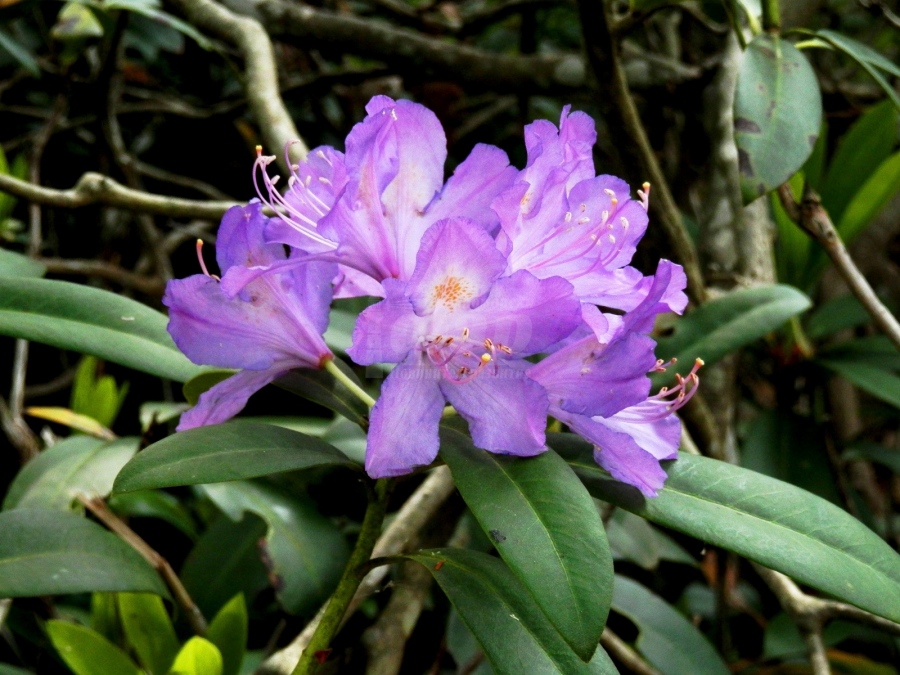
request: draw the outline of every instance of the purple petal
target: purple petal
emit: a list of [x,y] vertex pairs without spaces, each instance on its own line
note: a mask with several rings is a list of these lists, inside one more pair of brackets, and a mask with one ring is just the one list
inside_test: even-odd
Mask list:
[[509,276],[498,279],[484,303],[461,318],[473,334],[488,337],[496,344],[502,344],[510,348],[515,356],[522,357],[543,351],[572,333],[581,323],[581,304],[574,295],[571,284],[559,277],[540,279],[526,271],[520,270]]
[[283,247],[277,244],[267,244],[264,237],[264,232],[269,219],[261,214],[262,205],[255,201],[245,207],[239,206],[231,207],[223,217],[217,234],[216,249],[216,257],[223,276],[231,267],[265,266],[286,258]]
[[352,345],[348,350],[348,354],[357,364],[366,365],[385,362],[390,363],[401,363],[417,345],[418,338],[426,329],[423,319],[416,315],[409,299],[405,294],[405,283],[389,278],[382,283],[385,294],[385,299],[369,307],[361,313],[356,322],[352,337]]
[[416,467],[429,464],[436,458],[439,446],[438,427],[444,404],[438,384],[439,372],[418,355],[395,369],[389,374],[382,387],[380,396],[372,411],[367,439],[365,469],[372,478],[380,478],[407,474]]
[[439,386],[447,399],[468,423],[474,444],[478,447],[497,453],[525,456],[532,456],[545,451],[545,433],[548,404],[546,390],[526,375],[527,362],[503,362],[495,369],[490,365],[471,380],[461,384],[442,379]]
[[501,274],[506,266],[506,258],[495,248],[493,238],[476,224],[465,219],[451,219],[438,222],[430,227],[423,236],[417,258],[415,270],[408,284],[407,293],[417,314],[423,316],[439,310],[443,312],[452,312],[471,308],[488,293],[494,280]]
[[490,206],[495,197],[512,185],[517,173],[516,168],[509,165],[509,161],[505,151],[490,145],[478,144],[473,149],[469,156],[458,166],[441,193],[428,207],[426,215],[433,222],[453,217],[463,217],[476,222],[488,231],[493,230],[500,222]]
[[[687,298],[683,291],[686,286],[686,276],[681,266],[664,259],[659,262],[656,275],[645,280],[643,287],[649,282],[649,286],[640,304],[632,311],[625,315],[626,328],[635,332],[648,333],[653,329],[653,325],[658,314],[672,311],[678,313],[683,311],[687,303]],[[641,294],[645,293],[642,287]]]
[[552,401],[564,410],[581,415],[608,417],[628,407],[646,400],[650,389],[650,381],[646,374],[656,363],[654,352],[655,342],[649,338],[634,334],[629,334],[607,345],[600,344],[594,336],[590,336],[550,355],[529,370],[529,376],[539,382],[548,392]]
[[244,370],[215,385],[200,396],[197,404],[181,416],[177,431],[183,431],[197,427],[218,424],[231,418],[243,409],[251,395],[287,371],[277,368],[258,371]]

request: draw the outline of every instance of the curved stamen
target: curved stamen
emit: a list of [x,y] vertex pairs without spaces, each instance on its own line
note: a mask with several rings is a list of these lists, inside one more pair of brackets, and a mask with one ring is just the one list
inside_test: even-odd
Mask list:
[[211,278],[215,279],[216,281],[220,281],[220,277],[217,275],[210,274],[204,260],[202,253],[202,248],[204,243],[202,239],[198,238],[196,242],[196,251],[200,267],[204,275]]

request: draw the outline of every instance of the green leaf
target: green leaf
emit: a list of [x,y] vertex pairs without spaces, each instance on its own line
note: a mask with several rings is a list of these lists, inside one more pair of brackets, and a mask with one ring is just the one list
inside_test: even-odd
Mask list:
[[11,56],[30,74],[35,77],[40,77],[40,68],[32,52],[26,47],[18,43],[13,36],[9,35],[6,31],[0,28],[0,49],[4,50]]
[[55,620],[49,620],[46,625],[47,632],[54,647],[70,669],[77,675],[141,675],[141,671],[129,657],[118,647],[96,632],[73,623]]
[[166,522],[179,530],[191,539],[196,539],[198,534],[196,525],[188,509],[173,495],[157,490],[144,490],[114,495],[108,501],[108,505],[117,515],[129,518],[157,518]]
[[119,593],[117,597],[119,615],[127,642],[134,650],[141,665],[154,675],[165,675],[173,662],[180,646],[171,621],[161,599],[157,595],[132,593]]
[[613,480],[593,462],[593,447],[573,434],[550,434],[547,442],[569,461],[595,497],[618,505],[651,521],[739,554],[857,606],[895,621],[900,620],[900,556],[874,533],[840,508],[807,492],[785,483],[730,464],[698,456],[680,454],[678,460],[667,464],[668,480],[656,499],[644,499],[636,489]]
[[30,671],[20,668],[4,663],[0,663],[0,675],[33,675],[32,671]]
[[820,358],[815,361],[844,377],[862,390],[881,400],[900,409],[900,376],[884,369],[883,365],[875,365],[854,360],[847,360],[835,358]]
[[40,278],[45,274],[46,268],[43,264],[27,256],[15,252],[0,248],[0,276],[17,278],[28,277]]
[[855,443],[851,446],[843,453],[842,458],[845,461],[864,460],[878,463],[886,467],[895,473],[900,474],[900,454],[895,449],[882,446],[874,443],[862,441]]
[[[305,369],[294,369],[274,382],[283,389],[334,411],[361,426],[367,428],[369,411],[366,405],[341,383],[325,370]],[[363,386],[351,368],[342,360],[335,358],[333,363],[358,385]]]
[[450,468],[456,485],[466,503],[504,560],[531,594],[540,608],[574,651],[586,662],[594,654],[607,617],[612,590],[612,559],[601,520],[592,499],[565,461],[550,450],[530,459],[499,455],[477,449],[463,434],[443,428],[440,455]]
[[121,387],[117,386],[115,379],[109,375],[98,375],[98,370],[101,364],[95,357],[85,356],[81,361],[75,374],[70,401],[70,409],[76,413],[91,417],[105,427],[111,427],[116,418],[128,391],[128,384],[124,383]]
[[45,343],[57,347],[91,355],[145,372],[182,382],[201,372],[201,367],[192,364],[177,348],[166,330],[167,319],[164,315],[138,302],[113,293],[73,283],[51,280],[0,277],[0,334]]
[[707,365],[714,363],[730,353],[779,328],[785,321],[809,308],[812,303],[807,296],[795,288],[784,285],[773,285],[738,290],[704,304],[698,309],[676,322],[673,335],[660,340],[657,352],[658,356],[666,360],[676,357],[682,371],[688,371],[696,358],[702,358]]
[[108,442],[84,436],[74,436],[60,442],[42,452],[25,466],[14,479],[3,503],[3,510],[20,508],[69,509],[77,494],[106,497],[110,491],[117,473],[137,452],[139,438],[124,438]]
[[631,579],[616,574],[613,598],[613,610],[629,618],[640,630],[636,646],[652,665],[667,675],[729,675],[730,671],[717,652],[709,642],[688,619],[662,599]]
[[845,243],[849,243],[870,224],[900,190],[900,151],[892,155],[882,162],[875,171],[854,195],[836,226]]
[[223,664],[222,675],[238,675],[240,670],[244,655],[248,631],[248,619],[246,605],[243,594],[237,594],[224,606],[209,625],[207,633],[207,637],[219,650],[222,656]]
[[265,522],[250,513],[237,523],[222,513],[203,534],[189,554],[180,572],[181,580],[204,616],[214,616],[235,594],[239,593],[252,601],[260,591],[268,586],[266,571],[260,557],[259,543],[264,540],[267,530]]
[[337,449],[317,438],[276,426],[240,420],[234,420],[223,424],[197,428],[174,434],[146,448],[122,469],[115,482],[114,491],[118,493],[144,489],[229,481],[321,466],[336,466],[359,467]]
[[51,29],[50,33],[53,38],[60,41],[75,41],[103,37],[103,28],[100,22],[91,10],[83,4],[78,2],[68,2],[63,5],[58,14],[56,23]]
[[[208,51],[214,48],[212,43],[192,25],[166,12],[159,9],[161,3],[157,0],[148,1],[144,0],[105,0],[100,6],[104,9],[109,10],[122,9],[134,12],[174,29],[195,41],[202,48]],[[91,6],[98,6],[98,2],[91,2]]]
[[820,304],[811,312],[806,322],[805,328],[808,337],[813,340],[821,340],[839,331],[867,324],[871,319],[869,314],[855,296],[848,294],[831,299]]
[[223,659],[217,647],[209,641],[203,638],[195,636],[186,643],[178,654],[170,671],[170,675],[222,675],[223,669]]
[[358,315],[342,309],[332,308],[330,314],[328,327],[324,336],[326,343],[333,351],[346,353],[352,342],[352,334],[355,327]]
[[735,141],[738,149],[741,189],[744,202],[749,203],[785,182],[802,166],[813,150],[820,130],[822,115],[821,97],[817,78],[805,56],[788,42],[775,35],[764,33],[755,37],[745,50],[739,73],[734,104]]
[[500,560],[486,554],[464,549],[439,549],[419,552],[408,557],[426,566],[481,645],[496,675],[543,675],[618,674],[602,647],[597,646],[591,663],[581,661],[547,619],[523,585]]
[[898,111],[890,101],[884,101],[864,113],[843,137],[830,163],[828,172],[820,190],[823,205],[834,222],[839,222],[847,206],[853,197],[881,163],[888,157],[897,139],[898,131]]
[[168,592],[153,568],[130,546],[98,525],[80,516],[63,512],[39,509],[18,509],[0,513],[0,597],[21,597],[103,591],[136,591],[151,592],[167,597]]
[[262,481],[238,481],[203,486],[203,490],[215,504],[234,520],[238,520],[243,512],[248,511],[261,516],[268,526],[263,557],[268,563],[271,578],[276,579],[276,591],[283,607],[290,613],[302,613],[310,610],[330,595],[339,578],[349,554],[347,543],[339,529],[329,520],[320,515],[309,500],[290,494]]
[[230,369],[216,369],[202,372],[196,375],[183,384],[182,391],[185,398],[192,406],[196,405],[201,395],[216,385],[234,375],[238,371]]

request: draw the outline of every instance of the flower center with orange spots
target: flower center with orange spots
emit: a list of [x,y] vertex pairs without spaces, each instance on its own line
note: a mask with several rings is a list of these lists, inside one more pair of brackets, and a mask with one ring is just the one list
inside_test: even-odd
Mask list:
[[473,295],[470,287],[463,278],[452,276],[448,276],[442,283],[435,285],[432,291],[431,301],[435,309],[440,303],[449,311],[453,311],[461,304],[472,299]]

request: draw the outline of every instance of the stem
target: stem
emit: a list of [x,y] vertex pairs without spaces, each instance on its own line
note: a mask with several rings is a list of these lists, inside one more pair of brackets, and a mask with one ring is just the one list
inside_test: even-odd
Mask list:
[[345,613],[368,570],[364,565],[369,559],[380,533],[386,510],[391,484],[387,479],[378,479],[369,490],[369,501],[358,538],[336,589],[328,602],[321,619],[312,637],[304,650],[296,667],[293,671],[293,675],[310,675],[316,671],[319,664],[318,655],[327,650],[339,629]]
[[376,402],[372,397],[349,377],[336,365],[334,360],[330,359],[325,363],[324,368],[329,373],[369,407],[372,408]]
[[780,33],[781,24],[779,0],[762,0],[762,13],[763,27],[766,32],[775,33]]

